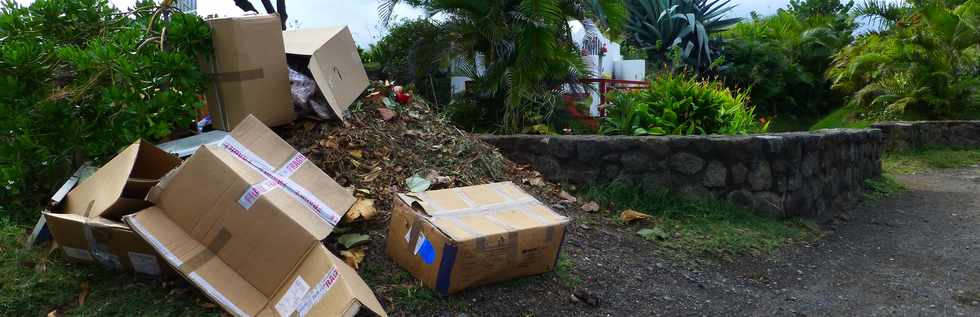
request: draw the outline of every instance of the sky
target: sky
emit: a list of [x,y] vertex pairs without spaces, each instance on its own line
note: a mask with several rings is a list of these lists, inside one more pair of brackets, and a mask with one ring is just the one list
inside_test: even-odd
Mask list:
[[[341,25],[348,25],[352,31],[355,41],[361,46],[365,47],[379,40],[386,32],[384,27],[380,25],[378,10],[379,1],[375,0],[289,0],[287,4],[288,19],[287,24],[291,27],[321,27]],[[735,7],[734,14],[743,17],[748,17],[754,11],[764,15],[775,13],[779,8],[785,7],[789,0],[734,0]],[[244,13],[234,5],[234,0],[197,0],[198,8],[198,14],[205,15],[216,14],[220,16],[236,16]],[[398,5],[394,11],[395,19],[420,17],[424,15],[423,11],[404,5]],[[136,0],[109,0],[119,8],[127,8],[132,6]],[[262,10],[262,6],[260,0],[250,0],[257,9]],[[22,4],[29,4],[34,0],[16,0]]]

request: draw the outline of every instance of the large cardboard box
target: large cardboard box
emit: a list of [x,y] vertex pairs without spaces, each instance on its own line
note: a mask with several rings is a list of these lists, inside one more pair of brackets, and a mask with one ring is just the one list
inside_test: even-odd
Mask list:
[[547,272],[554,269],[568,222],[567,218],[558,214],[512,183],[507,182],[399,195],[394,204],[385,251],[401,266],[423,282],[427,286],[445,294],[455,293],[464,289],[499,281]]
[[254,115],[268,126],[279,126],[293,121],[296,117],[292,103],[287,65],[279,16],[273,14],[238,17],[217,18],[207,20],[212,29],[214,56],[204,62],[204,69],[213,76],[213,82],[206,95],[207,99],[208,109],[216,129],[227,130],[235,126],[249,115]]
[[148,143],[139,140],[122,151],[66,195],[63,203],[54,205],[43,213],[49,230],[68,258],[86,262],[96,262],[108,268],[128,270],[154,275],[169,272],[155,251],[126,225],[119,221],[120,216],[138,211],[150,205],[144,198],[150,189],[167,173],[180,164],[180,160]]
[[308,68],[323,95],[336,116],[343,121],[345,113],[349,107],[369,85],[369,80],[357,50],[356,45],[348,28],[344,27],[315,28],[284,31],[283,36],[286,53],[309,59]]
[[155,205],[123,219],[162,255],[170,265],[231,314],[238,316],[352,316],[363,306],[379,315],[386,315],[372,292],[353,270],[323,247],[320,241],[327,236],[346,211],[353,205],[354,197],[255,118],[249,116],[219,144],[203,146],[182,165],[153,188],[147,198]]

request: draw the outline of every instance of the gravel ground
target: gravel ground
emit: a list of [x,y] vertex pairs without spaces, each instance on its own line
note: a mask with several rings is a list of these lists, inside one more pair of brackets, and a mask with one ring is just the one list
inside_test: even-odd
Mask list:
[[980,165],[969,168],[948,170],[896,177],[908,190],[887,199],[853,208],[826,227],[826,238],[811,244],[789,247],[765,258],[747,257],[721,263],[680,257],[638,237],[629,229],[601,223],[587,225],[578,215],[564,246],[566,255],[575,264],[569,278],[552,274],[466,291],[450,300],[461,305],[435,305],[429,310],[406,313],[395,309],[392,315],[447,316],[980,316]]

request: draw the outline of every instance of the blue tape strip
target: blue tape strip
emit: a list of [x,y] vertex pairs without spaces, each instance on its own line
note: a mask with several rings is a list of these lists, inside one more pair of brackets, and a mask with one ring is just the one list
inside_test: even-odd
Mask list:
[[448,295],[448,292],[450,284],[451,275],[457,253],[457,246],[448,243],[444,245],[442,261],[438,270],[436,284],[436,290],[444,295]]

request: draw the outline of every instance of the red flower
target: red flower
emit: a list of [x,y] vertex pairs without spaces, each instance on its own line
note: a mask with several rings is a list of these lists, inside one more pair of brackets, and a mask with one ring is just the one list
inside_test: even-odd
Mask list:
[[403,92],[400,92],[396,93],[395,98],[394,98],[396,102],[403,105],[407,105],[411,100],[411,95],[407,94]]

